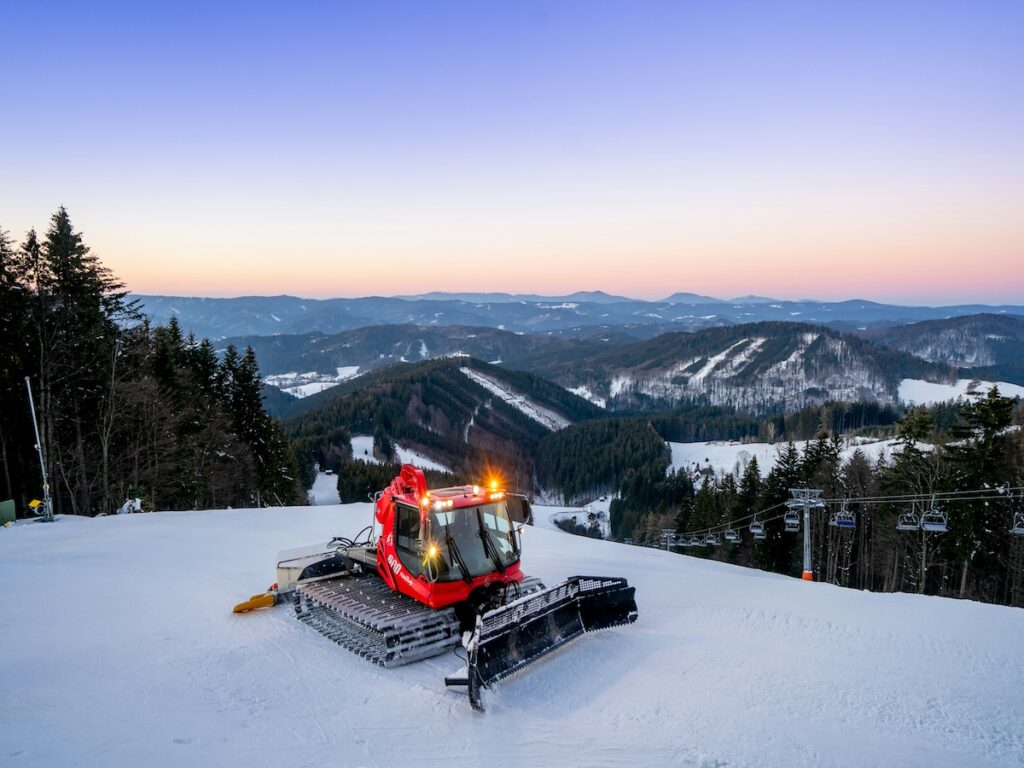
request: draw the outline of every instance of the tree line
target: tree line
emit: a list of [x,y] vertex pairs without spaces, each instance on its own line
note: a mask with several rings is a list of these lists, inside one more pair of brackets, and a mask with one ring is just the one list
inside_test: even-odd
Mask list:
[[259,367],[251,349],[242,354],[230,346],[221,359],[210,342],[184,335],[176,322],[154,327],[145,320],[121,283],[90,250],[63,207],[55,212],[43,237],[31,229],[19,246],[0,229],[0,476],[0,498],[13,498],[23,511],[31,498],[42,498],[42,486],[25,380],[31,382],[40,434],[39,444],[47,465],[55,513],[86,515],[115,512],[127,499],[140,499],[143,509],[178,509],[294,503],[298,495],[293,458],[280,427],[263,409]]

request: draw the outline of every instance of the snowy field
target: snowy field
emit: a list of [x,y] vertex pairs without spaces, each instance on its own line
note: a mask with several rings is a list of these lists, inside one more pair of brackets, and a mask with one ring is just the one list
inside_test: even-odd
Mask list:
[[960,379],[954,384],[933,383],[921,380],[903,379],[898,388],[898,399],[908,405],[923,405],[939,403],[964,398],[970,392],[987,393],[993,386],[997,386],[1001,395],[1008,397],[1024,397],[1024,386],[1003,382],[995,382],[966,379]]
[[328,374],[315,371],[301,373],[293,372],[272,375],[264,377],[264,382],[300,399],[323,391],[359,375],[359,366],[343,366],[336,368],[336,374]]
[[678,555],[528,528],[524,536],[525,569],[551,583],[577,573],[626,576],[637,588],[639,623],[584,638],[491,691],[484,715],[471,711],[463,693],[443,687],[443,676],[461,665],[450,655],[387,671],[368,664],[296,621],[285,606],[244,616],[230,614],[231,604],[267,587],[278,550],[355,533],[370,520],[370,505],[143,514],[25,524],[0,530],[0,616],[0,699],[4,704],[0,759],[4,766],[462,766],[879,766],[1016,766],[1024,762],[1024,610],[910,595],[878,595],[815,584]]

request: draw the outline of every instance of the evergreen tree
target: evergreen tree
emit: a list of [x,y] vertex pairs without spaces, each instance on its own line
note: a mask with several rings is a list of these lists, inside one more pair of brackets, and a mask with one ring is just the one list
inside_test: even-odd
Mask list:
[[[1014,401],[1000,395],[997,387],[992,387],[987,394],[975,393],[962,412],[962,422],[953,429],[954,440],[944,449],[952,463],[954,488],[991,488],[1000,486],[1016,474],[1011,446],[1013,440],[1006,432],[1012,421]],[[1004,521],[1007,504],[1001,501],[961,502],[946,503],[951,536],[961,566],[958,592],[961,597],[966,597],[972,572],[976,580],[998,579],[1000,568],[1008,553]],[[985,589],[996,590],[998,585],[990,584]]]
[[12,470],[27,463],[25,456],[31,444],[26,416],[28,404],[26,400],[23,377],[29,364],[30,349],[27,345],[30,295],[28,289],[27,265],[15,247],[7,232],[0,228],[0,401],[7,405],[0,410],[0,500],[19,498],[23,504],[28,491],[27,478]]
[[63,206],[53,216],[44,240],[39,244],[31,231],[22,252],[32,267],[35,295],[33,322],[36,326],[40,431],[48,465],[55,468],[55,508],[88,515],[94,511],[92,478],[109,474],[106,466],[97,467],[87,444],[96,438],[102,413],[111,409],[109,385],[118,354],[119,324],[137,316],[135,306],[127,300],[123,287],[86,247],[80,233],[75,231]]

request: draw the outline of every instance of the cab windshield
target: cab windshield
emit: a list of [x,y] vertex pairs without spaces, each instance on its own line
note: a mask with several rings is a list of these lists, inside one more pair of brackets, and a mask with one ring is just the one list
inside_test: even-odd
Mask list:
[[426,547],[436,547],[437,581],[449,581],[471,578],[503,570],[519,559],[518,545],[505,501],[471,507],[430,512]]

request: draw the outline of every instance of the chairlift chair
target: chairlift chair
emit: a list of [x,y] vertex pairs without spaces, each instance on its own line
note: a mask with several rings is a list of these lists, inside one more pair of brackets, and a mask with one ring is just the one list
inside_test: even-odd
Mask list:
[[841,508],[834,516],[835,524],[838,528],[845,529],[851,529],[856,527],[856,520],[855,513],[848,510],[846,502],[843,502]]
[[703,541],[699,536],[693,535],[689,540],[689,546],[694,547],[699,547],[703,545]]
[[800,530],[800,512],[793,510],[785,512],[784,519],[784,523],[785,531],[790,532],[795,532]]
[[935,501],[933,496],[931,508],[921,516],[920,528],[925,531],[939,533],[948,531],[947,522],[947,516],[944,510],[935,506]]
[[713,546],[719,546],[722,542],[716,533],[710,533],[705,536],[705,544]]
[[1017,511],[1014,513],[1013,524],[1010,533],[1014,535],[1024,536],[1024,511]]
[[897,531],[915,531],[920,529],[920,520],[916,510],[916,503],[911,501],[911,510],[908,512],[901,513],[898,519],[897,526]]
[[755,518],[751,523],[749,527],[750,532],[754,539],[766,539],[766,534],[763,523],[762,523]]
[[731,528],[728,528],[724,533],[724,538],[727,542],[736,543],[740,543],[741,537],[739,531]]

